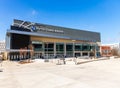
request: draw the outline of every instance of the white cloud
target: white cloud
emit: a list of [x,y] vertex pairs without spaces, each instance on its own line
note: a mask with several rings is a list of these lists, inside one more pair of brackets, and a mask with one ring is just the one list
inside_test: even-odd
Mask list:
[[107,44],[110,43],[115,43],[120,41],[120,39],[118,38],[109,38],[101,40],[104,41],[102,42]]
[[84,29],[88,29],[92,31],[97,29],[96,28],[94,25],[85,25],[87,24],[83,25]]
[[35,10],[32,10],[31,14],[33,15],[37,15],[39,13]]

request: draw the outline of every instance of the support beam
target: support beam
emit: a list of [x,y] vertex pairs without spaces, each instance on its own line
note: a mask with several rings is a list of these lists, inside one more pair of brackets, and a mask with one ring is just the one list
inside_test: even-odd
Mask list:
[[66,43],[64,43],[64,56],[66,56]]
[[54,41],[54,56],[56,56],[56,43]]

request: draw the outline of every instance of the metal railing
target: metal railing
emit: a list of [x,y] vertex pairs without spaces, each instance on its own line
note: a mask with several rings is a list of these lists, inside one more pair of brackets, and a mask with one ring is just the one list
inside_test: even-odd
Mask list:
[[5,58],[9,60],[22,60],[32,58],[31,53],[32,52],[34,52],[32,50],[22,49],[23,50],[19,49],[7,49],[5,50],[0,50],[1,53],[3,53],[3,59],[5,59]]
[[[63,53],[59,54],[57,52],[55,56],[54,53],[49,54],[51,53],[48,54],[43,52],[37,52],[32,50],[24,49],[20,50],[22,49],[7,49],[5,50],[0,51],[2,52],[6,52],[6,58],[9,60],[17,60],[17,61],[21,60],[25,60],[30,58],[33,59],[55,59],[59,58],[57,59],[61,58],[66,57],[64,58],[69,57],[73,57],[72,52],[70,52],[68,53],[67,51],[67,55],[66,53],[65,57]],[[31,52],[33,52],[33,54],[31,57]]]

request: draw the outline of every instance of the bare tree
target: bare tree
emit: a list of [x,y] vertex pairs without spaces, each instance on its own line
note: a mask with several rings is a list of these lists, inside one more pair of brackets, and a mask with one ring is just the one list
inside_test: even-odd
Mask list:
[[120,56],[120,49],[116,47],[115,46],[112,50],[113,57],[114,56]]

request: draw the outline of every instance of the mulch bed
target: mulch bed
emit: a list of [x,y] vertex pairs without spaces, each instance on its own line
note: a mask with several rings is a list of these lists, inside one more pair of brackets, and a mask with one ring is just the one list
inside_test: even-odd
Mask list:
[[33,61],[26,60],[22,60],[22,61],[17,62],[20,64],[22,64],[33,63]]

